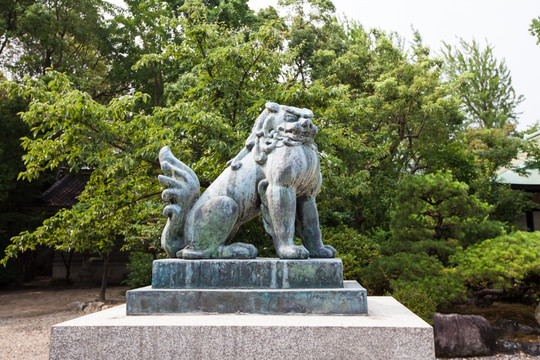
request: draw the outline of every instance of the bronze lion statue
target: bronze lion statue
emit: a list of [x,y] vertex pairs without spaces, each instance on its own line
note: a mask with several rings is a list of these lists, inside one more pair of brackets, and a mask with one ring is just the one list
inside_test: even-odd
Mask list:
[[[319,159],[314,138],[319,129],[312,123],[313,111],[268,102],[264,110],[256,120],[252,131],[243,148],[219,177],[200,196],[200,185],[197,176],[190,168],[174,157],[168,146],[160,150],[159,159],[164,175],[159,176],[160,183],[166,188],[162,194],[162,199],[169,204],[163,210],[168,219],[161,238],[162,245],[169,256],[187,259],[228,258],[248,259],[257,257],[257,250],[253,245],[232,241],[239,227],[261,213],[266,231],[272,238],[277,255],[283,259],[334,258],[337,250],[322,242],[315,197],[320,192],[321,178]],[[293,242],[294,234],[302,240],[304,246],[295,246]]]

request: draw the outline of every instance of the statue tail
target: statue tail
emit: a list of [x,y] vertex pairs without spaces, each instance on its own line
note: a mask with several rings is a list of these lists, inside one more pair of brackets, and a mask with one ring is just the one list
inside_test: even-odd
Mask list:
[[168,217],[167,223],[162,233],[161,240],[161,244],[169,256],[173,258],[177,257],[176,253],[181,250],[187,245],[184,240],[183,231],[186,214],[191,208],[200,195],[200,183],[195,173],[186,165],[174,157],[169,147],[165,146],[159,153],[159,159],[162,171],[166,175],[159,175],[158,180],[166,188],[162,193],[162,199],[169,204],[165,208],[163,213]]

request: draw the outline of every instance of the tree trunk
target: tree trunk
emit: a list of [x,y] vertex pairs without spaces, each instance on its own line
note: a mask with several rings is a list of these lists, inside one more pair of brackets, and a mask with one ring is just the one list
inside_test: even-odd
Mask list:
[[100,296],[100,301],[105,301],[106,297],[106,292],[107,284],[109,269],[109,255],[108,253],[104,255],[103,256],[103,272],[101,285]]
[[66,273],[65,274],[65,280],[70,280],[70,268],[73,254],[73,250],[70,250],[68,254],[69,254],[67,261],[63,253],[61,253],[61,256],[63,263],[64,264]]

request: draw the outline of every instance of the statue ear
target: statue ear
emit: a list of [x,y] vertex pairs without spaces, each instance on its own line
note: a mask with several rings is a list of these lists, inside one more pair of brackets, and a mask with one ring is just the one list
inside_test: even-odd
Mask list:
[[275,113],[279,112],[280,106],[279,104],[272,102],[267,102],[265,105],[267,109],[271,111],[271,112],[275,112]]

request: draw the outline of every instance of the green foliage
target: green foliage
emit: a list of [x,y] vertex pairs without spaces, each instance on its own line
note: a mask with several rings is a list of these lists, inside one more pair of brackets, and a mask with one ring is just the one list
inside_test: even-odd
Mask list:
[[452,260],[457,264],[456,270],[464,279],[466,284],[473,289],[493,288],[506,290],[523,292],[530,288],[534,290],[537,301],[540,295],[537,283],[531,283],[527,280],[538,278],[540,274],[540,234],[536,232],[515,232],[484,241],[476,245],[460,251],[453,256]]
[[[437,257],[429,255],[423,252],[415,253],[401,252],[397,252],[393,254],[381,256],[364,269],[363,284],[376,295],[381,295],[387,292],[392,293],[400,289],[413,287],[429,295],[432,300],[439,305],[442,305],[463,300],[466,294],[466,289],[460,277],[455,271],[445,268],[442,263]],[[384,244],[380,247],[384,250],[385,246]]]
[[466,138],[469,152],[474,155],[478,170],[483,175],[488,178],[492,178],[496,171],[502,167],[508,166],[514,158],[516,158],[519,152],[524,146],[523,140],[519,138],[511,136],[514,127],[508,126],[503,128],[471,128],[466,131]]
[[[415,173],[430,168],[460,168],[463,156],[460,152],[465,147],[453,136],[462,124],[463,118],[459,110],[459,100],[450,94],[450,88],[440,80],[440,62],[429,57],[426,50],[419,46],[415,54],[409,56],[398,47],[390,36],[378,31],[367,32],[360,25],[352,23],[343,28],[343,32],[334,32],[336,44],[330,44],[331,49],[318,49],[313,54],[311,76],[312,83],[305,90],[296,84],[287,89],[286,95],[295,89],[294,96],[283,97],[283,102],[312,107],[321,124],[317,142],[322,154],[323,188],[320,197],[322,223],[326,226],[337,226],[342,224],[366,231],[378,226],[386,227],[389,221],[388,212],[397,184],[404,173]],[[450,165],[446,159],[453,159],[455,163]]]
[[532,20],[529,30],[533,36],[537,37],[537,44],[540,44],[540,17],[532,19]]
[[[468,180],[472,192],[481,200],[491,205],[493,209],[490,215],[490,219],[504,222],[508,228],[513,226],[518,217],[534,205],[530,199],[530,194],[521,191],[513,190],[506,184],[497,183],[497,175],[500,169],[506,168],[525,175],[526,171],[531,168],[537,168],[538,146],[535,141],[527,141],[512,135],[515,127],[507,125],[502,128],[469,128],[464,134],[467,150],[473,159],[476,170]],[[515,168],[513,160],[521,153],[527,154],[527,159],[521,166]]]
[[133,289],[146,286],[151,285],[152,281],[152,264],[155,259],[152,254],[139,251],[132,251],[129,256],[129,261],[127,267],[130,272],[127,279],[123,282]]
[[362,269],[370,263],[374,258],[378,256],[378,246],[370,237],[366,236],[351,228],[342,226],[337,228],[322,228],[321,230],[326,243],[332,245],[337,250],[338,256],[343,260],[343,267],[344,279],[351,280],[356,280],[360,281],[362,278]]
[[16,187],[15,180],[19,172],[24,169],[24,164],[19,160],[24,153],[20,143],[20,138],[28,134],[29,130],[27,126],[18,118],[17,113],[25,108],[24,103],[19,99],[10,100],[2,93],[0,99],[0,136],[0,204],[7,200],[10,194]]
[[[1,56],[19,48],[20,54],[10,60],[16,81],[2,85],[13,103],[1,103],[0,111],[8,113],[10,137],[0,151],[8,166],[10,150],[17,147],[15,137],[22,137],[23,168],[9,165],[0,175],[0,200],[12,193],[14,177],[34,182],[63,165],[76,172],[84,168],[93,172],[77,206],[60,211],[34,231],[30,229],[13,238],[3,263],[23,252],[45,245],[61,251],[86,251],[105,258],[115,241],[122,241],[124,250],[132,250],[130,286],[147,284],[150,260],[159,256],[159,235],[166,219],[161,213],[158,152],[165,144],[198,174],[203,190],[224,170],[226,164],[241,148],[266,100],[313,109],[320,131],[317,138],[324,182],[317,200],[324,241],[335,246],[344,262],[346,278],[360,280],[373,294],[393,293],[428,319],[434,305],[461,299],[467,291],[449,259],[459,246],[466,246],[499,235],[503,220],[509,228],[518,213],[529,206],[526,196],[494,182],[498,168],[509,165],[521,150],[530,155],[530,167],[537,167],[540,150],[517,137],[513,125],[521,97],[515,95],[507,67],[494,58],[490,45],[484,50],[462,42],[459,51],[448,46],[445,61],[433,57],[417,32],[412,47],[406,51],[397,35],[366,29],[354,22],[339,22],[334,15],[335,8],[330,0],[280,0],[289,13],[283,18],[271,7],[254,14],[243,0],[125,0],[126,8],[117,8],[102,1],[84,0],[71,7],[66,1],[48,2],[7,1],[0,11]],[[263,256],[273,256],[272,244],[258,219],[240,229],[236,240],[255,243]],[[21,41],[21,48],[9,47],[10,42]],[[467,128],[466,121],[480,126]],[[24,71],[32,75],[21,80]],[[21,120],[13,115],[20,110]],[[59,18],[50,17],[58,10]],[[58,72],[44,70],[51,66]]]
[[44,74],[46,69],[52,67],[58,70],[67,72],[73,75],[72,79],[76,81],[84,88],[90,91],[97,88],[107,74],[106,56],[102,53],[101,45],[107,43],[107,34],[104,16],[111,9],[109,4],[100,0],[85,0],[81,1],[4,1],[2,5],[0,28],[2,32],[4,43],[2,47],[6,60],[5,64],[17,75],[21,77],[25,74],[37,75]]
[[404,176],[398,186],[391,213],[390,236],[380,244],[380,256],[365,268],[363,283],[375,293],[395,292],[402,289],[405,293],[413,288],[429,296],[436,304],[442,305],[461,300],[466,296],[466,289],[458,273],[451,268],[449,259],[460,245],[466,246],[500,234],[501,224],[488,219],[490,206],[480,201],[473,195],[469,195],[467,185],[454,179],[450,172],[438,172],[430,174]]
[[399,289],[394,291],[391,295],[397,300],[404,305],[418,316],[430,324],[433,324],[433,317],[437,309],[437,303],[424,291],[412,286]]
[[444,53],[445,59],[446,73],[450,80],[456,82],[456,91],[463,101],[463,108],[467,115],[470,122],[486,128],[502,128],[508,124],[515,124],[518,114],[515,109],[525,98],[521,95],[516,95],[515,91],[512,86],[510,71],[506,66],[504,60],[498,61],[493,54],[493,47],[489,44],[482,50],[477,42],[468,43],[461,38],[460,46],[454,48],[446,43]]
[[497,225],[487,219],[491,209],[487,204],[480,201],[475,196],[468,193],[469,187],[464,183],[454,180],[451,173],[438,172],[433,174],[405,176],[399,185],[392,212],[391,228],[395,239],[400,241],[398,247],[405,249],[410,246],[415,251],[423,250],[430,254],[435,254],[445,263],[457,244],[471,244],[483,239],[474,237],[487,232],[488,236],[497,235]]

